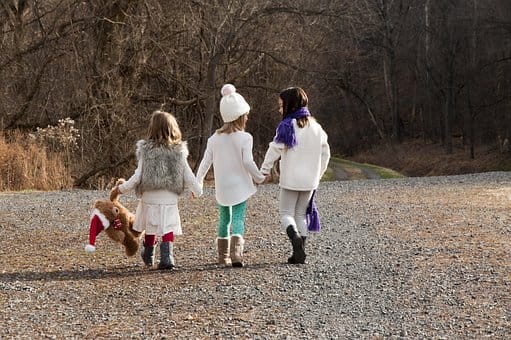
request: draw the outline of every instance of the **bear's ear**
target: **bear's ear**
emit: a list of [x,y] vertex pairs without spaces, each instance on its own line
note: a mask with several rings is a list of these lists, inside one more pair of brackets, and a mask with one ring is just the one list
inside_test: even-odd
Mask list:
[[96,200],[94,204],[94,207],[103,212],[103,211],[105,208],[105,201],[103,200]]
[[93,207],[99,210],[102,210],[102,201],[100,200],[96,200],[94,203]]

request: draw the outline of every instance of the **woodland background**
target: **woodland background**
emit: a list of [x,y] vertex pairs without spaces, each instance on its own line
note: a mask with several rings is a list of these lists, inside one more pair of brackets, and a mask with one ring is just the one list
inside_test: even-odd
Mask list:
[[190,162],[194,166],[201,158],[207,138],[222,124],[217,108],[223,83],[233,83],[252,106],[247,130],[254,136],[254,155],[259,164],[278,123],[277,94],[290,85],[303,87],[309,93],[311,110],[327,131],[333,155],[371,160],[391,164],[399,154],[400,146],[412,142],[417,147],[415,157],[428,163],[427,149],[419,146],[436,145],[444,156],[461,150],[463,159],[476,160],[493,151],[501,165],[509,159],[508,144],[511,125],[511,0],[295,0],[291,1],[235,0],[182,1],[160,0],[0,0],[0,190],[49,189],[73,187],[98,188],[108,186],[115,177],[128,177],[135,167],[134,148],[136,140],[143,137],[152,111],[156,109],[170,110],[177,118],[190,148]]

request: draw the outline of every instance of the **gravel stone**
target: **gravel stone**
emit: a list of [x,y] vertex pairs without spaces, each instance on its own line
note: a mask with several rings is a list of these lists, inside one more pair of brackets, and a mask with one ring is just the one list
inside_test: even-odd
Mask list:
[[[200,339],[214,338],[287,339],[479,339],[484,338],[507,339],[511,337],[511,229],[508,215],[511,190],[511,172],[494,172],[456,176],[323,182],[317,193],[317,203],[321,215],[322,231],[306,240],[307,264],[287,265],[291,246],[278,222],[278,185],[262,185],[248,203],[245,243],[245,268],[226,268],[216,264],[216,205],[212,188],[207,188],[203,197],[196,199],[181,197],[180,206],[184,235],[175,238],[176,271],[147,270],[138,255],[128,258],[120,245],[114,243],[103,233],[97,237],[95,254],[85,254],[90,214],[94,200],[109,197],[106,191],[76,190],[49,192],[0,192],[0,338],[61,338]],[[135,211],[136,197],[126,194],[120,199],[130,210]]]

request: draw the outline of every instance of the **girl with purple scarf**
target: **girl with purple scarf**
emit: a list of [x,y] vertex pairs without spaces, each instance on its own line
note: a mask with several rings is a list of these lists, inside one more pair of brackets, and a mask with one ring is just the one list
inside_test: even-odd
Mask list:
[[279,184],[280,188],[279,213],[282,226],[286,231],[292,245],[292,255],[288,259],[288,263],[294,264],[305,263],[305,242],[309,232],[320,232],[319,218],[314,201],[314,195],[322,176],[327,168],[330,157],[330,151],[327,139],[327,135],[320,125],[311,115],[308,109],[308,98],[304,90],[298,87],[291,87],[281,92],[278,99],[279,109],[282,119],[277,128],[276,134],[267,151],[260,172],[268,176],[276,161],[280,159],[279,164],[280,173]]

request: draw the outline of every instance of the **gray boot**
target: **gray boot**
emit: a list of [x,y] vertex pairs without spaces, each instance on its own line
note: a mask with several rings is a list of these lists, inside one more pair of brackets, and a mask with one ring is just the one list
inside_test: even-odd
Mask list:
[[173,269],[175,265],[173,254],[173,243],[169,242],[161,242],[160,245],[160,261],[158,265],[158,269]]
[[288,258],[288,263],[293,264],[301,264],[305,263],[306,256],[304,247],[305,243],[305,238],[300,237],[294,226],[289,225],[286,231],[288,236],[291,241],[293,250],[292,256]]
[[147,267],[152,267],[154,264],[154,259],[155,251],[154,246],[146,247],[144,242],[142,249],[141,256],[144,263]]

